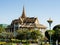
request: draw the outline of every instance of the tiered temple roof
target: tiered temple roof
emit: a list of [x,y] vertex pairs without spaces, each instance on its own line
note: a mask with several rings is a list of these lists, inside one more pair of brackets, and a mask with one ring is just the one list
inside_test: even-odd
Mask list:
[[46,29],[46,27],[44,25],[40,24],[39,23],[38,19],[35,17],[28,17],[26,16],[24,7],[23,6],[23,11],[21,17],[19,17],[19,18],[12,21],[11,25],[16,24],[20,24],[22,26],[19,26],[23,28],[24,27],[33,27],[42,28]]

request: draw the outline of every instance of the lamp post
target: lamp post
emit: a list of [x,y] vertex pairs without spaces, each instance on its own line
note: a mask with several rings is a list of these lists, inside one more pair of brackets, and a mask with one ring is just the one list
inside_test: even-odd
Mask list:
[[52,33],[51,31],[49,32],[48,32],[50,36],[50,45],[52,45],[51,41],[52,41],[51,37]]
[[[46,21],[49,23],[49,30],[51,30],[51,25],[53,21],[53,19],[52,21],[50,17],[49,20]],[[51,31],[49,32],[50,38],[50,45],[52,45],[51,40]]]
[[51,31],[51,25],[53,21],[53,19],[52,21],[50,17],[49,20],[46,21],[49,23],[49,28]]

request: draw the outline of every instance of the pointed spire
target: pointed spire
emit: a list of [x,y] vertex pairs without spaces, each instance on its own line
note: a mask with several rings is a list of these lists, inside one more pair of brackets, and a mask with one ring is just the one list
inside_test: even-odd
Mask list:
[[21,18],[25,18],[26,17],[25,12],[24,6],[23,5],[23,10]]

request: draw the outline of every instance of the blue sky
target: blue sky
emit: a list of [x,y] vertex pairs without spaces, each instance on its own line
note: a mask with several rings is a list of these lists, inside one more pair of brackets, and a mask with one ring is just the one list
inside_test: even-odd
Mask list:
[[12,20],[16,19],[20,17],[22,13],[23,5],[24,5],[26,13],[26,16],[31,17],[38,17],[39,22],[42,24],[43,24],[48,27],[47,19],[48,21],[49,18],[53,18],[51,19],[53,20],[52,27],[58,24],[60,24],[60,0],[0,0],[0,24],[9,24],[13,21]]

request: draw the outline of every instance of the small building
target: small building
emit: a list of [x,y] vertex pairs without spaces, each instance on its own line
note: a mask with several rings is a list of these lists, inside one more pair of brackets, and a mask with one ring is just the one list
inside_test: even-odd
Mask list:
[[7,31],[8,32],[14,32],[14,30],[22,30],[26,29],[31,30],[40,30],[44,36],[45,29],[46,31],[46,26],[43,25],[39,23],[38,18],[36,17],[28,17],[26,16],[24,6],[23,8],[22,15],[17,19],[12,20],[11,25],[8,26]]

